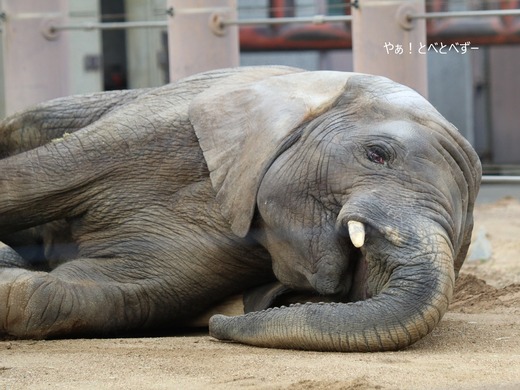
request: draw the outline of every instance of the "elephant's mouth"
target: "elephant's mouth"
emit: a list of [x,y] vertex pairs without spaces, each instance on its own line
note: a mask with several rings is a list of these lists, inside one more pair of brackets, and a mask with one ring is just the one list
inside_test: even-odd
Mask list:
[[366,259],[362,252],[362,250],[358,248],[352,248],[351,252],[352,272],[352,280],[350,288],[348,291],[347,302],[354,302],[364,300],[371,298],[368,287],[368,268]]
[[[335,285],[335,293],[329,294],[320,291],[318,278],[333,276],[330,270],[314,273],[308,278],[309,284],[314,287],[312,291],[308,285],[303,289],[292,286],[285,285],[278,281],[270,284],[257,287],[244,293],[244,306],[246,312],[256,311],[298,303],[315,302],[329,302],[346,303],[364,301],[376,296],[383,290],[386,282],[390,275],[388,271],[381,268],[385,258],[398,247],[403,245],[403,240],[397,229],[377,224],[371,219],[356,212],[347,212],[345,207],[337,218],[335,229],[337,235],[336,242],[339,247],[343,248],[338,263],[348,264],[346,268],[338,267],[335,276],[340,278],[333,282],[326,279],[320,281],[325,285]],[[379,273],[371,276],[371,273]]]
[[368,284],[368,271],[367,262],[362,249],[356,248],[353,244],[349,242],[348,247],[349,258],[348,279],[344,281],[344,288],[341,293],[330,295],[325,295],[307,290],[296,290],[285,285],[279,282],[275,282],[252,289],[244,293],[244,308],[246,313],[255,311],[259,311],[271,308],[291,305],[295,303],[318,302],[332,302],[345,303],[361,301],[372,297],[369,291]]

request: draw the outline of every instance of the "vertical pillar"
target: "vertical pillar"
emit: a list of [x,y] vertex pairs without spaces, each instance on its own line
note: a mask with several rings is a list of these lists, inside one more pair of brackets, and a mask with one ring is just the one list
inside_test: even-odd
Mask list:
[[426,45],[426,23],[424,19],[407,22],[405,13],[425,13],[425,0],[359,0],[357,8],[352,8],[353,22],[353,55],[354,71],[371,74],[378,74],[410,87],[426,97],[428,93],[427,78],[427,62],[426,47],[421,45]]
[[5,14],[5,20],[2,33],[3,49],[3,63],[5,87],[6,114],[10,114],[36,103],[69,94],[68,59],[68,47],[65,33],[51,34],[48,28],[51,24],[65,24],[67,19],[67,0],[47,0],[43,1],[23,0],[2,0],[2,10]]
[[[128,82],[128,88],[139,88],[161,86],[169,81],[166,57],[167,45],[166,28],[135,28],[126,30],[126,43]],[[125,14],[128,22],[145,20],[160,21],[164,21],[166,17],[164,13],[167,4],[166,0],[125,0]]]
[[236,20],[237,16],[236,7],[236,0],[168,0],[168,8],[173,10],[172,15],[169,19],[168,37],[170,76],[171,82],[196,73],[208,70],[227,67],[234,67],[239,65],[239,51],[238,26],[219,27],[219,20]]

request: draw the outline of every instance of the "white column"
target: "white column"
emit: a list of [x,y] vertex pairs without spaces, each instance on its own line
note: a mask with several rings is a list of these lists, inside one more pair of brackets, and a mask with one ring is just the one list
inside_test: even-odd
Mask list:
[[[163,34],[166,34],[166,27],[164,28],[132,28],[126,30],[127,54],[128,84],[129,88],[139,88],[161,86],[168,82],[166,76],[167,70],[162,67],[161,58],[161,54],[166,52],[166,43],[163,44]],[[141,21],[165,21],[167,17],[166,12],[166,0],[125,0],[125,10],[128,22]]]
[[68,46],[66,33],[44,34],[50,24],[65,24],[67,19],[67,0],[47,0],[43,1],[23,0],[2,0],[2,10],[7,17],[3,25],[2,37],[3,43],[3,61],[5,92],[6,114],[13,113],[36,103],[69,94],[69,83]]
[[237,16],[236,5],[236,0],[168,0],[168,7],[173,9],[173,15],[169,17],[168,37],[170,77],[172,81],[197,73],[213,69],[239,66],[239,51],[238,26],[229,26],[223,29],[219,28],[218,21],[222,19],[231,20],[236,20]]
[[427,80],[427,53],[426,26],[424,19],[407,22],[405,17],[406,13],[425,13],[425,0],[358,0],[358,8],[352,7],[353,20],[352,24],[353,38],[353,53],[354,71],[385,76],[414,89],[426,97],[428,93]]

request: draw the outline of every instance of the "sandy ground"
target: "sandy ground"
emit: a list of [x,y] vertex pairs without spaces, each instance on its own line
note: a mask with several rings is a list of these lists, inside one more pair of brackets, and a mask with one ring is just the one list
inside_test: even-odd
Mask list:
[[505,199],[495,203],[480,205],[476,211],[476,232],[487,238],[492,250],[492,258],[467,261],[458,282],[454,301],[449,312],[434,332],[405,351],[391,353],[351,354],[306,352],[286,350],[271,350],[215,341],[204,333],[158,338],[33,341],[0,341],[0,389],[233,389],[237,388],[268,389],[520,389],[520,203],[512,199]]

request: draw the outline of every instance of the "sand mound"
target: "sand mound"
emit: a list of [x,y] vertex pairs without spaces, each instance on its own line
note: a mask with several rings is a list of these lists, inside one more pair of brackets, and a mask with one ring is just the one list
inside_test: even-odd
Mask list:
[[483,280],[478,278],[474,275],[470,274],[461,273],[456,283],[453,300],[449,311],[464,313],[501,312],[507,308],[509,312],[520,313],[520,284],[511,284],[502,288],[497,288],[490,285]]

